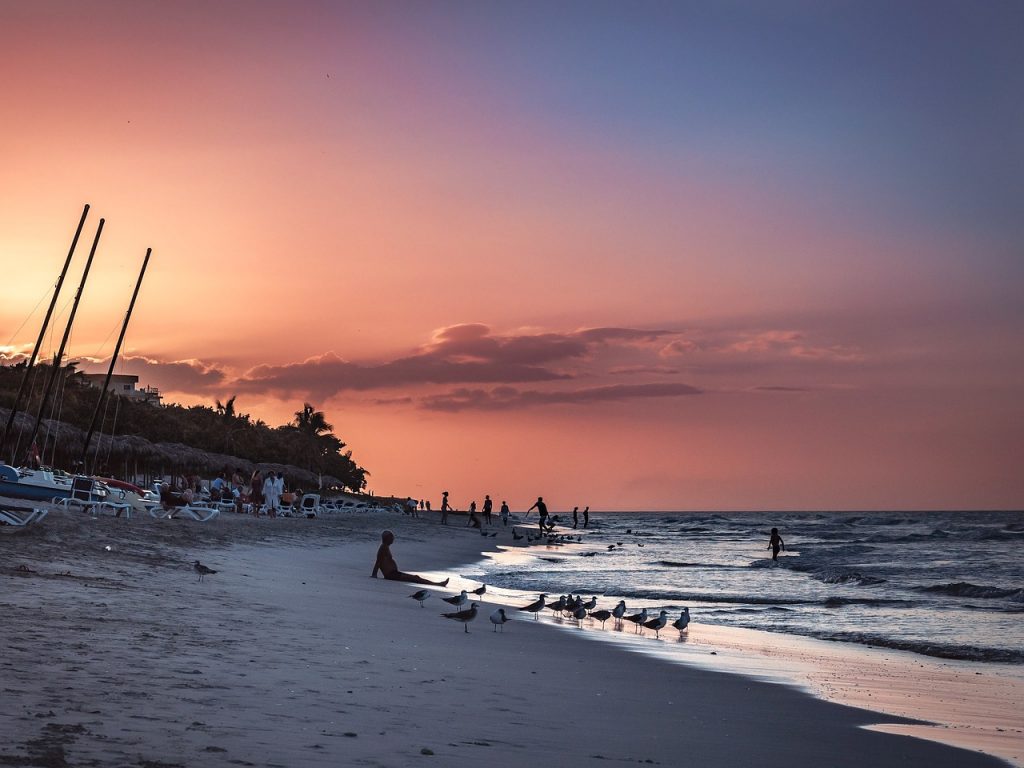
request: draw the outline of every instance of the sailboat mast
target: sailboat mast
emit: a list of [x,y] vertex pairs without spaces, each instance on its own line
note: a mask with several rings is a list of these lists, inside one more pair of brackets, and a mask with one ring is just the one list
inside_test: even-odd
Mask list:
[[56,376],[60,369],[65,349],[92,263],[103,229],[105,220],[101,217],[98,227],[72,307],[60,346],[52,368],[49,375],[41,404],[29,442],[29,447],[35,442],[43,416],[51,394]]
[[82,456],[83,468],[87,467],[87,457],[89,446],[97,424],[98,419],[124,338],[149,261],[153,249],[147,248],[142,267],[116,344],[100,394],[84,444]]
[[[89,204],[85,204],[83,211],[60,275],[56,283],[53,296],[43,322],[34,348],[22,377],[18,392],[7,420],[0,443],[0,457],[2,457],[6,448],[13,423],[24,395],[30,373],[34,366],[64,281],[90,208]],[[14,463],[13,455],[10,463]]]

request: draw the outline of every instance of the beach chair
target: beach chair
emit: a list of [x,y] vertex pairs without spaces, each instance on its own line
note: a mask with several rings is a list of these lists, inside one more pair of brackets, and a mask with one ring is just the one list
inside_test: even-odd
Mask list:
[[49,512],[45,509],[34,509],[28,510],[20,508],[0,507],[0,525],[4,525],[18,527],[23,527],[33,523],[41,521]]
[[300,501],[299,508],[300,514],[309,517],[316,517],[323,513],[323,508],[320,503],[320,498],[318,494],[307,494],[303,495]]
[[216,508],[198,505],[186,505],[181,507],[175,507],[172,511],[175,517],[180,515],[199,522],[207,522],[217,517],[221,512]]
[[53,499],[54,505],[64,506],[67,510],[73,505],[95,514],[96,508],[102,505],[105,500],[95,492],[95,483],[91,478],[83,476],[75,476],[72,480],[72,485],[69,497]]

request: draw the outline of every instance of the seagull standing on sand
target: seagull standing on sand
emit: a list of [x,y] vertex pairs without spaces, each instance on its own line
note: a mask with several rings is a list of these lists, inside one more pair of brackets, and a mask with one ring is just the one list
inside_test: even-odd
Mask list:
[[680,635],[686,630],[690,621],[689,609],[684,607],[681,612],[679,618],[672,623],[673,628],[676,628],[680,633]]
[[624,600],[620,600],[616,607],[612,611],[612,615],[615,619],[615,624],[620,626],[626,610],[626,605]]
[[430,594],[427,590],[421,589],[409,596],[410,598],[418,601],[422,609],[423,604],[427,598],[429,598]]
[[203,582],[205,575],[216,574],[218,571],[201,564],[199,560],[196,560],[193,567],[199,576],[198,580]]
[[486,591],[486,585],[481,585],[479,588],[472,590],[472,593],[478,596],[484,595]]
[[539,614],[545,607],[545,598],[547,597],[546,593],[541,593],[538,600],[526,606],[519,609],[521,611],[533,613],[535,620],[538,619]]
[[494,631],[497,631],[498,627],[501,627],[503,633],[503,624],[509,620],[505,613],[504,608],[499,608],[490,615],[489,619],[494,626]]
[[667,611],[661,610],[658,617],[644,623],[643,626],[647,628],[655,630],[657,639],[659,637],[660,630],[665,627],[668,622],[667,615]]
[[466,633],[468,633],[468,623],[476,618],[478,610],[477,603],[473,602],[469,609],[456,612],[446,613],[441,614],[443,617],[457,621],[462,622]]
[[606,609],[601,609],[590,613],[591,618],[600,621],[603,629],[606,621],[612,617],[612,613]]
[[636,631],[642,632],[643,626],[648,619],[648,613],[646,607],[639,613],[624,617],[625,619],[634,623],[636,627]]
[[459,595],[442,598],[442,600],[456,607],[460,607],[466,603],[468,599],[467,590],[462,590]]

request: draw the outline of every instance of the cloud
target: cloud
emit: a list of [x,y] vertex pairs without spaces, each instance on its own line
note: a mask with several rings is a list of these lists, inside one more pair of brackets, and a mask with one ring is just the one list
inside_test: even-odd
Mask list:
[[[141,356],[128,356],[121,359],[124,372],[140,376],[140,384],[144,385],[155,386],[164,391],[183,392],[205,394],[219,392],[225,389],[229,378],[227,371],[215,364],[193,359],[167,361]],[[93,372],[106,372],[110,360],[85,358],[84,369]]]
[[520,390],[513,387],[497,387],[490,390],[459,388],[447,393],[422,397],[419,402],[420,407],[429,410],[452,412],[471,410],[504,410],[526,407],[563,404],[584,405],[594,403],[653,398],[677,397],[703,394],[700,389],[682,383],[653,383],[632,385],[615,385],[568,390],[543,391],[539,390]]
[[660,357],[669,357],[676,356],[699,350],[699,345],[694,341],[687,339],[677,339],[670,342],[659,350]]
[[275,366],[263,365],[250,369],[237,382],[237,390],[291,394],[300,393],[325,399],[347,390],[366,390],[434,385],[471,384],[517,384],[559,381],[575,378],[576,372],[556,367],[591,357],[599,349],[611,346],[632,346],[652,344],[670,335],[672,331],[619,328],[596,328],[564,333],[549,333],[497,335],[486,325],[474,323],[449,326],[435,331],[430,341],[410,355],[379,363],[358,363],[345,360],[332,352],[297,363]]
[[674,375],[680,373],[680,369],[666,366],[636,365],[611,367],[607,372],[612,375],[637,375],[642,374],[665,375]]
[[802,387],[782,386],[776,386],[767,385],[763,386],[759,386],[752,388],[756,391],[774,392],[793,393],[799,393],[812,391],[811,389]]

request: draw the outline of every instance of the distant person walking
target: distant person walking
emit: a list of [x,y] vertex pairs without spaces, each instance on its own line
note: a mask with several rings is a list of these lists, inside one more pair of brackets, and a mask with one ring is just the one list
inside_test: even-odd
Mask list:
[[265,479],[263,485],[263,495],[268,517],[272,518],[276,518],[276,512],[278,504],[278,488],[275,473],[270,470]]
[[475,500],[470,503],[469,512],[469,518],[467,522],[467,527],[481,528],[481,524],[479,519],[477,516],[477,506]]
[[773,554],[772,561],[777,561],[780,549],[785,552],[785,544],[777,528],[772,528],[771,531],[770,540],[767,548],[772,550]]
[[253,472],[250,479],[250,490],[249,497],[252,513],[258,517],[263,503],[263,494],[264,480],[262,474],[257,467]]
[[584,525],[583,526],[585,530],[588,527],[589,523],[589,506],[586,506],[583,512]]
[[441,514],[441,522],[444,526],[448,524],[448,514],[451,509],[449,502],[449,491],[444,491],[442,495]]
[[545,534],[545,528],[548,515],[547,507],[542,497],[538,497],[537,501],[527,510],[526,515],[528,516],[529,512],[536,508],[540,517],[539,522],[539,529],[541,534]]
[[577,529],[578,525],[578,506],[575,506],[572,513],[573,521],[573,529]]
[[507,528],[510,511],[506,501],[503,501],[500,510],[500,515],[503,525]]
[[493,503],[489,495],[485,495],[482,511],[483,512],[484,520],[488,525],[492,525],[492,509]]

